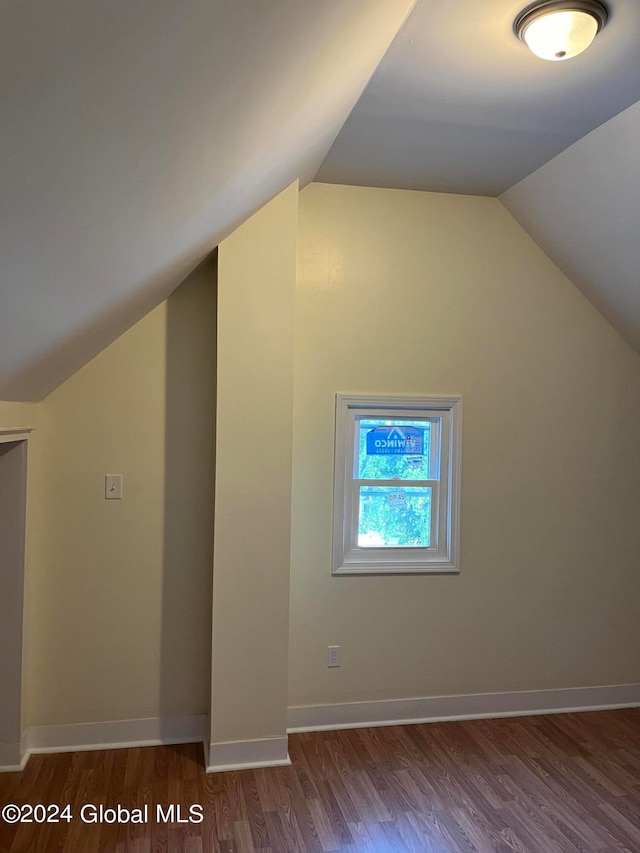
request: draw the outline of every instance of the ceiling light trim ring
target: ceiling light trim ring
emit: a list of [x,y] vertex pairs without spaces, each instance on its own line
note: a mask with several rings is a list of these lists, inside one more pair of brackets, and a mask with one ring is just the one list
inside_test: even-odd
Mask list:
[[524,34],[528,26],[534,21],[549,13],[558,11],[583,12],[590,14],[595,20],[597,24],[597,34],[601,31],[607,22],[609,14],[606,6],[599,0],[543,0],[543,2],[537,2],[524,9],[516,18],[514,22],[514,31],[520,40],[525,41]]

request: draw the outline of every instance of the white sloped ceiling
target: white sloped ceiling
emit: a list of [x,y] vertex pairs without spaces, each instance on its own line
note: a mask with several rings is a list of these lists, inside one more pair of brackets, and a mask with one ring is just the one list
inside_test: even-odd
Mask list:
[[295,179],[310,180],[412,5],[410,0],[137,0],[23,0],[2,5],[0,25],[0,400],[40,400],[160,301],[241,221]]
[[640,0],[607,0],[610,14],[608,23],[589,50],[568,62],[545,62],[536,57],[513,32],[513,20],[527,0],[491,0],[490,4],[469,0],[418,0],[408,19],[375,72],[324,161],[316,177],[319,181],[497,196],[594,129],[636,102],[640,96]]
[[640,353],[640,101],[587,135],[503,194],[500,198],[510,212],[542,248],[636,350]]

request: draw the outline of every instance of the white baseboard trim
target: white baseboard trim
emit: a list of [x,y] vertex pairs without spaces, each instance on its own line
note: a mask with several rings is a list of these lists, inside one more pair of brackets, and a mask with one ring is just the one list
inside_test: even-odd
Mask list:
[[287,765],[291,763],[288,753],[288,740],[286,736],[254,740],[214,743],[209,744],[207,765],[206,769],[207,773]]
[[27,728],[24,733],[23,742],[23,751],[27,754],[94,750],[200,742],[207,737],[207,717],[202,715],[174,718],[154,718],[35,727]]
[[636,707],[640,707],[640,684],[462,695],[345,703],[326,705],[290,707],[288,711],[288,733],[449,721],[563,713]]
[[20,743],[0,743],[0,773],[5,772],[13,772],[20,771],[24,768],[28,755],[23,755]]

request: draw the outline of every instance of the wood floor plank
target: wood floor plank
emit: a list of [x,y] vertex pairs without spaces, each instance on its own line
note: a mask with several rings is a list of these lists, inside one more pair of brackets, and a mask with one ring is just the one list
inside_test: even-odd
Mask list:
[[260,800],[257,783],[253,774],[247,773],[237,774],[241,778],[246,814],[246,820],[236,821],[233,827],[248,825],[253,847],[259,850],[270,847],[271,845]]
[[346,803],[339,804],[334,793],[331,783],[320,781],[317,786],[319,791],[320,801],[335,835],[339,840],[341,848],[349,845],[353,845],[353,839],[349,830],[348,825],[349,815],[345,809]]
[[319,800],[307,800],[306,805],[309,810],[319,838],[324,853],[334,853],[340,849],[341,843],[323,803]]
[[583,810],[582,805],[564,791],[557,792],[559,796],[554,796],[554,791],[549,787],[554,781],[537,775],[525,762],[514,757],[511,765],[505,771],[509,778],[505,777],[505,785],[511,787],[515,800],[527,806],[530,812],[538,815],[544,822],[560,843],[562,850],[567,850],[571,853],[586,853],[599,849],[603,842],[601,837],[595,835],[589,824],[583,821]]
[[265,820],[269,836],[272,842],[272,850],[279,851],[283,853],[295,853],[294,843],[284,828],[279,812],[273,811],[265,812]]
[[[0,853],[314,853],[614,853],[640,853],[640,709],[622,709],[617,711],[311,733],[290,736],[291,766],[206,775],[199,744],[32,756],[23,773],[0,774],[0,805],[71,804],[72,822],[0,824]],[[147,823],[82,823],[79,812],[86,803],[100,808],[150,809]],[[202,806],[202,821],[189,822],[190,808]],[[158,819],[157,805],[167,819]]]
[[425,853],[451,853],[452,849],[442,837],[435,824],[428,820],[425,814],[414,812],[408,812],[405,817],[408,824],[412,829],[419,840],[419,850]]

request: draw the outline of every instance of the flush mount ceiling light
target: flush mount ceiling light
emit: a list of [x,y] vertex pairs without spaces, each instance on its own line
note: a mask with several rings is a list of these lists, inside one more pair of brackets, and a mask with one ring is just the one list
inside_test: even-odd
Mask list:
[[524,41],[533,53],[543,59],[557,61],[569,59],[583,52],[592,42],[599,31],[605,26],[608,16],[607,8],[598,0],[546,0],[546,2],[538,2],[522,11],[514,23],[514,29],[519,38]]

